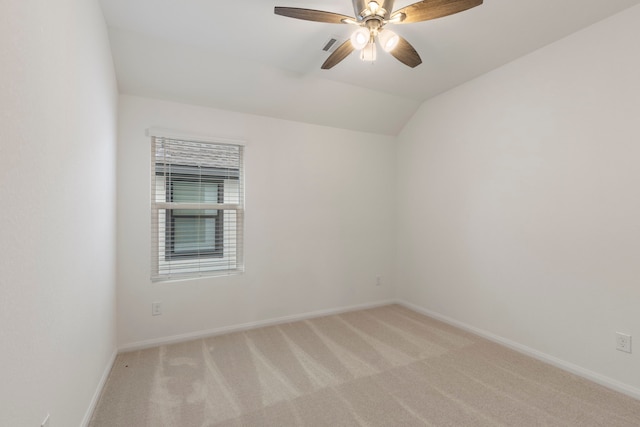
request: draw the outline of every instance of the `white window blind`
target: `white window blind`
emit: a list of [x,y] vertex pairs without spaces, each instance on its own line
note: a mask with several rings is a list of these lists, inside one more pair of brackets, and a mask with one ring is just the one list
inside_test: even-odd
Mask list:
[[243,146],[239,145],[156,136],[152,136],[151,216],[152,280],[156,281],[238,273],[244,271],[243,256],[243,230],[244,208],[243,173]]

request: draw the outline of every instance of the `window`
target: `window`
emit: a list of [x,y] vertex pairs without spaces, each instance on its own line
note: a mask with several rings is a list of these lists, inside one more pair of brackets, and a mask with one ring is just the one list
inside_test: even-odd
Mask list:
[[[171,209],[166,213],[168,217],[165,226],[165,259],[176,259],[180,257],[189,257],[196,258],[202,255],[209,255],[217,257],[223,257],[223,216],[217,210]],[[201,168],[184,166],[181,172],[165,174],[161,171],[159,176],[164,176],[166,191],[166,200],[175,203],[210,203],[219,204],[224,203],[224,176],[209,173]]]
[[244,205],[243,188],[243,146],[236,144],[203,141],[152,135],[152,216],[151,220],[152,254],[152,280],[156,281],[236,273],[244,270],[242,254]]

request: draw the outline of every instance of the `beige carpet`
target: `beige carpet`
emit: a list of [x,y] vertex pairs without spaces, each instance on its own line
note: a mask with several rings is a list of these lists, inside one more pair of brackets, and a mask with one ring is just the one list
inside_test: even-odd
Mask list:
[[167,426],[171,427],[214,426],[563,426],[640,426],[640,402],[397,305],[384,307],[263,328],[119,355],[90,423],[91,427]]

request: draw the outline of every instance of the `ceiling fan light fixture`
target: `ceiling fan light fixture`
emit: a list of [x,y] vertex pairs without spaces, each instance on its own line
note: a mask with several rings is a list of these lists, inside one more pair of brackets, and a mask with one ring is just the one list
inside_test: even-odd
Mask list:
[[413,68],[421,64],[422,60],[416,50],[408,41],[392,32],[384,31],[385,25],[399,23],[411,23],[431,20],[459,13],[483,4],[483,0],[419,0],[394,12],[395,0],[352,0],[355,17],[320,10],[292,7],[274,7],[274,14],[291,18],[324,23],[357,25],[358,29],[352,33],[350,39],[344,42],[332,52],[322,65],[322,69],[330,69],[348,56],[355,50],[360,50],[360,59],[373,62],[376,58],[376,44],[380,43],[380,47],[406,66]]
[[387,52],[391,52],[398,44],[399,40],[399,36],[395,33],[389,30],[384,29],[378,34],[378,39],[383,50]]
[[369,42],[361,51],[360,58],[363,62],[364,61],[374,62],[377,58],[376,45],[374,42]]
[[351,38],[351,43],[355,49],[360,50],[364,48],[370,41],[370,31],[366,28],[362,27],[352,33]]

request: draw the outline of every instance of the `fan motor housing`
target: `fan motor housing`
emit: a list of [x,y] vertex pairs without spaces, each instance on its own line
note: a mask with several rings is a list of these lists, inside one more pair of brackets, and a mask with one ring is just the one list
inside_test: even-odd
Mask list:
[[[363,16],[363,12],[367,10],[369,3],[373,0],[353,0],[353,5],[356,16],[358,20],[362,21],[366,16]],[[382,18],[386,20],[390,19],[390,16],[393,10],[395,0],[374,0],[379,6],[379,8],[384,10],[385,12]]]

